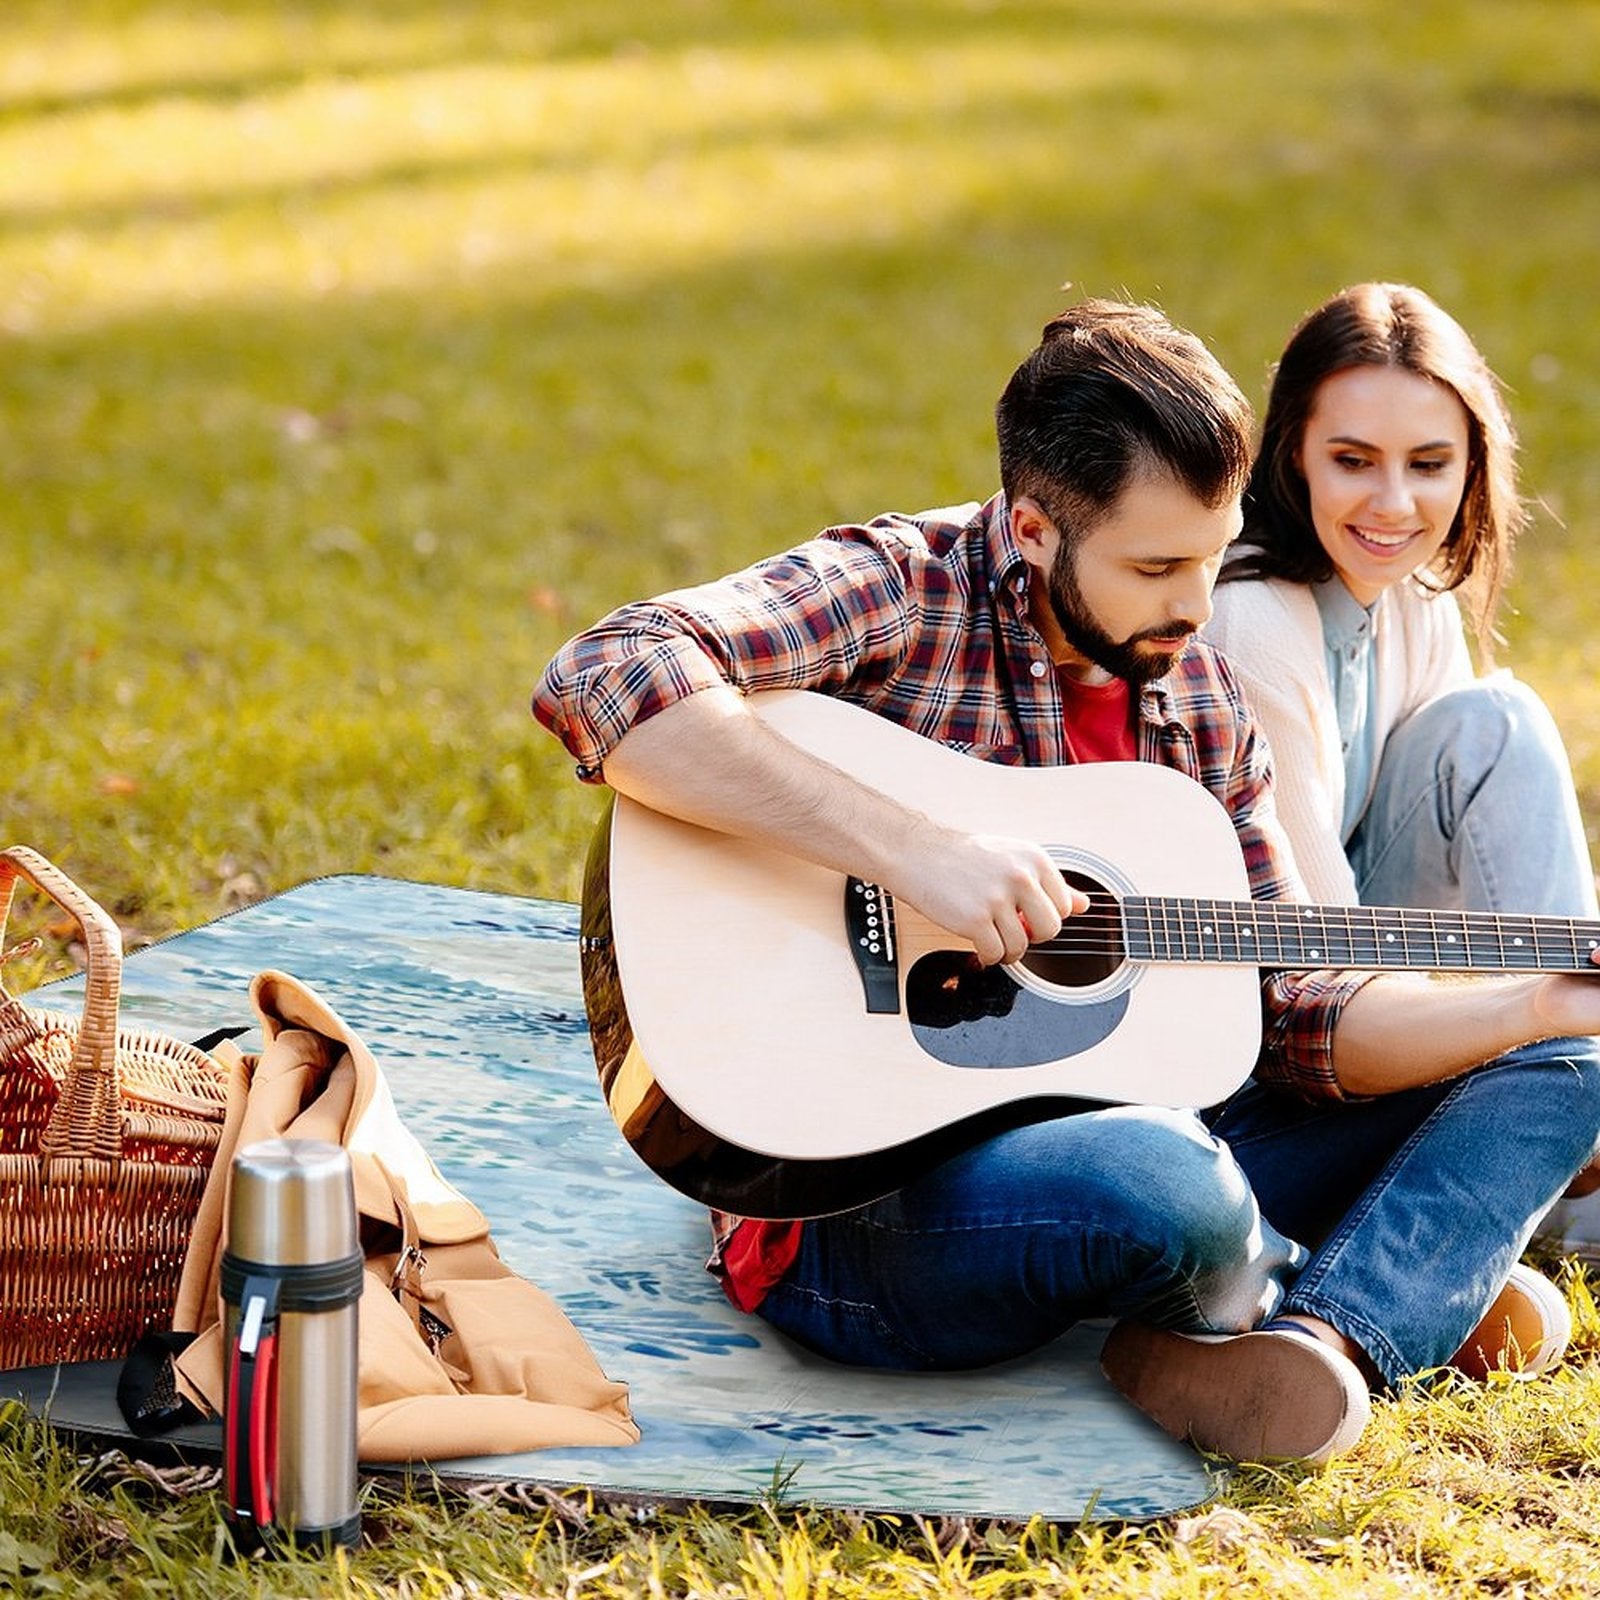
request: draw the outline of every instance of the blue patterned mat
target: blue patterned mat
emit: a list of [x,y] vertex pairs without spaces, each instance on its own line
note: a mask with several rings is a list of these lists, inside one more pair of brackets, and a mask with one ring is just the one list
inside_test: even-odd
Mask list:
[[[729,1306],[701,1266],[709,1239],[703,1212],[649,1173],[617,1134],[599,1095],[585,1027],[576,946],[575,906],[358,875],[318,880],[132,955],[124,968],[123,1017],[189,1039],[224,1025],[252,1023],[246,988],[257,970],[276,967],[308,982],[368,1041],[389,1079],[399,1111],[448,1177],[487,1213],[503,1257],[559,1300],[610,1375],[628,1382],[643,1438],[634,1449],[550,1451],[434,1464],[443,1476],[517,1478],[620,1495],[744,1503],[772,1495],[829,1507],[1018,1519],[1139,1519],[1191,1508],[1211,1497],[1217,1484],[1199,1456],[1163,1435],[1110,1390],[1095,1364],[1103,1328],[1082,1328],[1028,1359],[970,1374],[889,1374],[841,1368],[808,1354]],[[62,1008],[69,985],[54,985],[40,1001]]]

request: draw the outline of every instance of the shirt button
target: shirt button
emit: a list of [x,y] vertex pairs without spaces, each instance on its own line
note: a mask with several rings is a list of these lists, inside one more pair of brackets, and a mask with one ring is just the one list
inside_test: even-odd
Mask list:
[[1045,663],[1036,660],[1031,665],[1029,670],[1035,679],[1042,679],[1046,674],[1048,670]]

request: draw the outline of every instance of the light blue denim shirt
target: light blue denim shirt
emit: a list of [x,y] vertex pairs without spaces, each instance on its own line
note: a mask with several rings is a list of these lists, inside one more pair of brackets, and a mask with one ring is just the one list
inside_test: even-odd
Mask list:
[[1329,680],[1335,703],[1345,774],[1344,804],[1340,840],[1348,843],[1365,811],[1378,759],[1377,733],[1372,711],[1376,696],[1376,653],[1373,648],[1373,613],[1382,597],[1370,608],[1364,607],[1351,595],[1340,578],[1336,575],[1311,587],[1321,619]]

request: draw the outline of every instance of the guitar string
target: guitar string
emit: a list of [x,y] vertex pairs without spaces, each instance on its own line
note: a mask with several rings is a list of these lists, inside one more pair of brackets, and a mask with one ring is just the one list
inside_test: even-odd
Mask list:
[[[1089,911],[1067,918],[1059,935],[1030,945],[1031,952],[1050,955],[1105,955],[1130,941],[1124,908],[1145,916],[1147,925],[1132,936],[1153,946],[1182,944],[1186,956],[1191,939],[1203,950],[1207,939],[1221,945],[1232,939],[1241,964],[1270,964],[1270,956],[1283,960],[1285,943],[1314,946],[1305,953],[1331,965],[1363,959],[1355,941],[1368,940],[1373,958],[1403,956],[1408,963],[1413,942],[1439,958],[1447,953],[1439,941],[1465,937],[1467,944],[1449,954],[1463,958],[1459,965],[1484,968],[1525,966],[1512,953],[1541,958],[1560,956],[1587,967],[1589,952],[1600,947],[1600,921],[1394,907],[1315,907],[1296,902],[1204,901],[1197,899],[1136,897],[1110,906],[1092,905]],[[1239,950],[1238,939],[1260,935],[1277,944],[1265,960],[1249,960],[1261,951]],[[1482,947],[1489,942],[1500,948],[1499,963]],[[1315,944],[1335,947],[1319,953]]]

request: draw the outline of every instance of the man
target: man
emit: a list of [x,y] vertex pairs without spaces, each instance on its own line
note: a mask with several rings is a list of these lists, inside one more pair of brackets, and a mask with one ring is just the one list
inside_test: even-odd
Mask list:
[[[1172,1432],[1236,1457],[1323,1459],[1355,1442],[1369,1413],[1368,1388],[1450,1360],[1503,1287],[1537,1217],[1587,1159],[1600,1126],[1600,1053],[1581,1035],[1600,1030],[1600,987],[1582,978],[1515,977],[1444,986],[1420,977],[1322,972],[1263,976],[1265,1043],[1254,1081],[1209,1118],[1157,1108],[1100,1108],[1000,1134],[871,1206],[799,1225],[722,1219],[714,1265],[734,1303],[844,1362],[912,1368],[966,1367],[1022,1354],[1086,1316],[1118,1317],[1102,1360],[1114,1383]],[[955,831],[791,745],[747,709],[746,691],[800,687],[842,697],[936,740],[1012,765],[1134,758],[1174,766],[1205,784],[1231,813],[1256,898],[1298,896],[1299,884],[1273,812],[1267,751],[1222,659],[1198,639],[1221,557],[1236,533],[1249,455],[1249,406],[1204,346],[1150,309],[1091,301],[1056,317],[997,405],[1001,492],[985,504],[834,529],[740,575],[621,609],[564,647],[542,677],[533,709],[576,758],[580,772],[658,810],[872,881],[970,943],[984,962],[1013,961],[1087,906],[1036,841]]]

